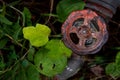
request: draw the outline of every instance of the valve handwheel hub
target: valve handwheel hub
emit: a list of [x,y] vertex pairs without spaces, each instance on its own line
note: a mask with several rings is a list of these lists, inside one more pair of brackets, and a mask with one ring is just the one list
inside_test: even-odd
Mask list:
[[68,17],[62,26],[62,29],[63,41],[67,47],[69,47],[73,52],[78,54],[81,55],[89,54],[93,54],[99,51],[106,41],[107,41],[108,37],[108,33],[106,28],[106,24],[103,18],[97,15],[96,12],[92,11],[93,10],[85,9],[87,10],[76,11],[72,12]]

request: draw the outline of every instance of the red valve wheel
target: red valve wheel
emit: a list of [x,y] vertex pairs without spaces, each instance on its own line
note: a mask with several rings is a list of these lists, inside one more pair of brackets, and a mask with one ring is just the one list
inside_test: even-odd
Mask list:
[[106,24],[103,18],[97,15],[94,11],[87,9],[88,10],[75,11],[70,14],[67,19],[62,26],[62,29],[63,41],[67,47],[68,47],[75,53],[80,55],[93,54],[99,51],[106,41],[107,41],[108,37],[108,33],[106,28]]

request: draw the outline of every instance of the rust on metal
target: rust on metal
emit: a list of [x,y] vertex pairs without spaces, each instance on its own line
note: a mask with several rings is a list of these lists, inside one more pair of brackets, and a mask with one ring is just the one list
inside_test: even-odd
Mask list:
[[108,37],[108,33],[106,28],[106,24],[104,20],[93,11],[88,9],[85,10],[77,11],[72,12],[68,17],[62,26],[62,29],[61,29],[63,37],[63,41],[67,47],[68,47],[74,52],[77,54],[82,55],[89,54],[93,54],[99,51],[105,42],[107,41]]

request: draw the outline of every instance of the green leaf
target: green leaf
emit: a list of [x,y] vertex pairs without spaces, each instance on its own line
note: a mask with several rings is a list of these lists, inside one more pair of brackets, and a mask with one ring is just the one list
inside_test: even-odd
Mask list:
[[32,25],[31,17],[31,13],[28,8],[24,7],[24,8],[23,12],[25,16],[25,20],[26,26],[28,26]]
[[24,59],[21,64],[21,61],[19,62],[15,65],[13,66],[15,67],[11,67],[13,68],[7,71],[3,74],[2,73],[0,70],[0,74],[2,74],[2,76],[0,76],[0,80],[9,80],[7,79],[14,80],[41,80],[39,74],[39,73],[36,69],[34,65],[29,62],[25,59]]
[[27,80],[40,80],[39,76],[39,72],[35,69],[37,68],[26,59],[25,58],[22,62],[22,65],[25,71],[25,73]]
[[[17,66],[16,64],[12,70],[7,70],[9,71],[5,72],[3,77],[0,77],[0,80],[8,80],[8,78],[12,80],[17,80],[15,79],[16,75],[16,72],[19,72],[17,71],[20,66],[20,65],[17,64]],[[14,75],[13,76],[13,74],[14,74]]]
[[[52,54],[48,55],[53,58],[58,57],[61,55],[66,55],[64,56],[70,57],[72,52],[69,48],[67,48],[61,40],[55,39],[53,39],[49,41],[45,47],[45,48],[51,50],[48,52]],[[57,55],[55,55],[56,53],[57,52]],[[57,50],[58,51],[56,51],[56,50]]]
[[21,35],[22,29],[22,28],[19,24],[19,18],[18,21],[12,25],[13,29],[14,30],[13,35],[11,35],[14,39],[15,40],[17,41],[19,38],[20,33]]
[[21,0],[16,0],[18,1],[14,1],[10,3],[9,4],[9,5],[14,6],[19,4]]
[[27,59],[24,59],[22,62],[22,66],[25,67],[29,66],[29,63]]
[[[0,28],[1,31],[0,32],[1,33],[4,35],[6,35],[6,34],[10,36],[12,38],[17,41],[19,38],[22,39],[20,37],[22,36],[22,28],[19,24],[19,19],[20,21],[19,17],[18,20],[11,25],[7,26],[9,25],[3,24]],[[20,35],[21,35],[21,36],[20,36]]]
[[0,71],[4,69],[5,67],[5,65],[4,60],[2,55],[0,55]]
[[34,60],[34,62],[39,72],[47,76],[53,76],[57,74],[62,72],[64,69],[67,63],[67,57],[69,57],[71,55],[72,51],[70,49],[66,48],[62,41],[61,40],[53,39],[54,40],[50,40],[46,45],[45,48],[41,48],[35,55]]
[[0,27],[0,40],[4,35],[4,34],[2,30],[1,29]]
[[2,68],[2,71],[5,67],[5,64],[2,60],[0,63],[0,71]]
[[1,2],[0,9],[1,14],[4,15],[6,14],[6,4],[3,2]]
[[115,63],[111,63],[107,65],[105,69],[106,70],[106,74],[109,75],[113,73],[114,73],[114,72],[116,69],[116,64]]
[[8,41],[8,39],[4,38],[6,39],[0,39],[0,49],[3,49],[6,45]]
[[35,52],[35,48],[33,47],[32,46],[29,50],[27,57],[29,61],[33,61],[33,57]]
[[116,50],[120,50],[120,47],[113,47],[112,49]]
[[28,80],[26,74],[26,70],[25,72],[26,69],[22,66],[20,64],[19,69],[19,70],[17,74],[14,79],[15,80]]
[[14,49],[13,52],[9,54],[9,58],[16,60],[17,60],[18,56],[15,51]]
[[80,77],[80,79],[78,80],[84,80],[84,76]]
[[29,40],[32,46],[39,47],[45,45],[48,41],[49,40],[48,37],[49,36],[51,31],[48,27],[48,26],[40,24],[36,24],[36,27],[33,26],[25,27],[23,29],[24,38]]
[[115,63],[111,63],[107,65],[105,69],[106,70],[106,74],[111,76],[116,79],[116,78],[120,77],[120,68],[119,70],[120,66],[119,68],[118,65]]
[[[53,59],[55,58],[51,58],[47,55],[51,54],[49,52],[49,50],[45,49],[40,49],[36,54],[34,59],[34,63],[35,63],[37,69],[40,73],[50,77],[54,76],[59,73],[61,73],[64,69],[67,63],[67,58],[64,56],[62,56],[58,58]],[[56,54],[53,55],[57,55],[57,51]]]
[[118,52],[116,56],[115,63],[118,65],[120,65],[120,52]]
[[105,62],[105,57],[101,56],[95,56],[95,63],[97,64],[101,64]]
[[39,76],[39,73],[36,69],[34,65],[30,64],[26,69],[26,72],[27,80],[41,80]]
[[12,22],[8,20],[5,16],[0,14],[0,22],[8,25],[12,25]]
[[82,0],[61,0],[58,4],[56,10],[57,13],[59,17],[59,21],[64,22],[69,14],[73,11],[78,10],[82,10],[84,8],[85,4]]

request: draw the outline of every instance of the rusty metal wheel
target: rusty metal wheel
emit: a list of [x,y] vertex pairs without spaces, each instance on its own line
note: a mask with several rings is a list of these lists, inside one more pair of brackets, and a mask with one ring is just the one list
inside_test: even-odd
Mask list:
[[67,47],[68,47],[75,53],[80,55],[93,54],[99,51],[106,41],[107,41],[108,37],[108,33],[106,28],[106,24],[103,18],[97,15],[94,11],[87,9],[86,10],[76,11],[72,12],[68,17],[62,26],[62,29],[61,29],[63,37],[63,41]]

